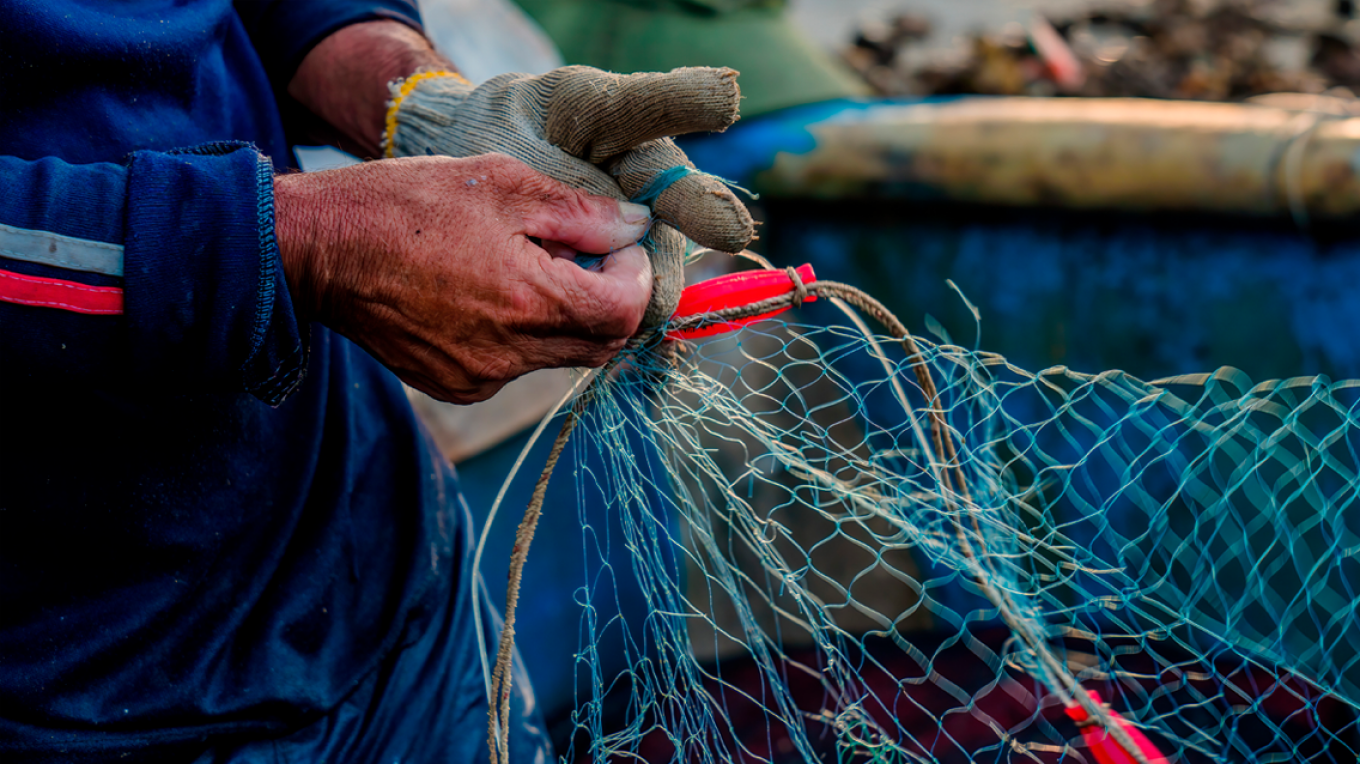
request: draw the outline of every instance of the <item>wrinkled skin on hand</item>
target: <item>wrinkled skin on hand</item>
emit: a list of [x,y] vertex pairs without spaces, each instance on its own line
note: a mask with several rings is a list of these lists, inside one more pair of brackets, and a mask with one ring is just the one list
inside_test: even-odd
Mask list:
[[[635,244],[647,228],[646,208],[579,191],[539,174],[517,160],[496,154],[467,158],[419,157],[383,161],[327,172],[280,176],[276,181],[276,232],[294,303],[305,318],[321,321],[365,348],[410,385],[440,400],[463,404],[487,399],[512,379],[538,368],[604,365],[636,331],[650,300],[652,275],[647,255]],[[569,259],[576,252],[611,254],[598,272],[584,269]]]

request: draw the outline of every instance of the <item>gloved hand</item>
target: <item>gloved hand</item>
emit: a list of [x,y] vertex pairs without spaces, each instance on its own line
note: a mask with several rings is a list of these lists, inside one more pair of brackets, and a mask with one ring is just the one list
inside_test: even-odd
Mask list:
[[[700,131],[721,131],[736,120],[740,94],[733,69],[685,68],[666,73],[620,75],[576,65],[537,76],[505,73],[475,88],[460,76],[449,72],[420,73],[393,84],[393,102],[388,112],[384,148],[388,157],[444,155],[462,158],[497,152],[521,160],[536,171],[574,187],[622,200],[634,198],[660,173],[677,166],[694,167],[668,136]],[[745,207],[722,182],[702,174],[688,174],[674,181],[653,202],[654,223],[647,247],[656,280],[642,326],[657,326],[672,316],[683,286],[684,234],[704,247],[738,253],[754,238],[754,223]]]

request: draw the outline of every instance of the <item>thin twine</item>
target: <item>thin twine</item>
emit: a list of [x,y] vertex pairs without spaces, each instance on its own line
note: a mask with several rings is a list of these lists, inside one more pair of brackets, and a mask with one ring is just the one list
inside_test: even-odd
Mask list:
[[[1050,675],[1066,686],[1049,685],[1067,706],[1079,705],[1139,764],[1151,764],[1135,741],[1102,704],[1096,703],[1073,676],[1063,668],[1043,639],[1012,611],[1009,600],[988,581],[950,497],[957,496],[965,506],[973,505],[948,423],[944,419],[939,393],[919,347],[905,325],[883,304],[857,287],[833,281],[804,282],[793,268],[786,269],[795,288],[787,293],[746,305],[685,317],[668,324],[667,331],[700,328],[765,314],[778,309],[798,307],[811,295],[822,295],[848,303],[873,318],[899,339],[927,402],[931,436],[931,464],[945,467],[938,475],[947,512],[952,517],[963,555],[973,563],[975,580],[1011,630],[1025,642]],[[492,680],[493,700],[490,704],[488,738],[492,764],[508,764],[508,728],[511,673],[509,667],[514,645],[513,627],[523,567],[540,517],[548,483],[563,450],[585,409],[611,377],[609,373],[630,351],[653,341],[662,330],[655,329],[636,339],[606,367],[574,403],[549,455],[517,533],[511,557],[505,621]],[[984,538],[975,512],[971,512],[972,524],[981,542]],[[680,173],[673,180],[690,173]]]
[[630,198],[630,202],[651,206],[668,189],[675,183],[682,179],[691,175],[698,175],[714,179],[732,189],[740,191],[753,200],[758,200],[760,196],[738,185],[734,182],[713,174],[701,171],[690,165],[676,165],[656,174],[636,193]]

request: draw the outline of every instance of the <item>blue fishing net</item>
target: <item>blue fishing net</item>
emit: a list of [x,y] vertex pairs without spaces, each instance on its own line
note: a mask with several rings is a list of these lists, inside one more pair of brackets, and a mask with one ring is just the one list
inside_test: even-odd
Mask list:
[[[597,379],[571,407],[574,429],[560,441],[580,467],[550,477],[574,483],[577,506],[543,505],[543,512],[576,513],[584,506],[604,506],[609,530],[583,522],[583,539],[536,543],[585,543],[590,564],[574,587],[583,615],[576,635],[519,635],[520,650],[543,638],[578,640],[575,727],[566,761],[745,762],[1066,762],[1151,761],[1131,753],[1129,733],[1141,734],[1169,762],[1354,762],[1360,759],[1360,452],[1360,382],[1307,378],[1253,383],[1234,369],[1146,382],[1119,372],[1026,371],[996,354],[881,333],[832,294],[794,314],[697,342],[643,341]],[[624,589],[646,596],[646,617],[596,617]]]

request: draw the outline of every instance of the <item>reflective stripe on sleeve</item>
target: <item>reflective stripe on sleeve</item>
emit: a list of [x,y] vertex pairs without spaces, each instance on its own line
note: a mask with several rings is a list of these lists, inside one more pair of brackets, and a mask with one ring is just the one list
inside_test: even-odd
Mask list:
[[0,224],[0,257],[15,259],[33,263],[79,271],[119,277],[123,276],[124,247],[120,245],[78,238],[46,231],[26,229]]

